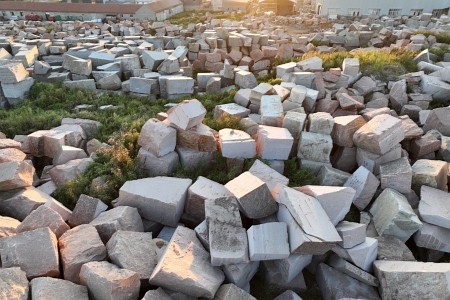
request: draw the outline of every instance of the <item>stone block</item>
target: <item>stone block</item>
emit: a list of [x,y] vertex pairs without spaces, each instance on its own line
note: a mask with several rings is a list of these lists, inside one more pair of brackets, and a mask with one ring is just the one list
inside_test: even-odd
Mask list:
[[241,119],[247,117],[250,113],[250,109],[247,109],[247,108],[234,103],[227,103],[229,104],[225,104],[217,105],[214,109],[214,119],[219,119],[225,117],[232,117]]
[[332,267],[341,272],[359,281],[371,286],[377,287],[379,283],[377,278],[371,274],[359,268],[343,259],[336,255],[332,255],[328,260],[328,264]]
[[382,155],[376,154],[365,150],[361,148],[357,148],[356,155],[356,161],[359,166],[363,166],[371,172],[376,175],[378,175],[380,171],[380,166],[387,163],[400,159],[402,154],[402,149],[400,144],[396,144],[391,150],[386,153]]
[[263,159],[278,160],[284,160],[288,159],[290,153],[293,145],[294,140],[292,136],[289,131],[285,128],[274,127],[268,126],[259,126],[257,134],[256,143],[256,150],[259,157]]
[[345,221],[341,221],[336,227],[336,229],[342,240],[343,241],[337,244],[344,249],[352,248],[364,242],[366,238],[366,225],[364,224]]
[[255,76],[251,73],[247,71],[237,71],[235,75],[235,84],[241,88],[247,89],[245,88],[251,89],[255,88],[258,84]]
[[447,208],[447,206],[450,202],[450,194],[444,191],[424,185],[422,185],[420,192],[419,213],[421,220],[434,225],[445,228],[450,229],[450,212]]
[[377,237],[378,243],[378,249],[377,258],[378,260],[401,261],[416,261],[416,260],[410,249],[405,245],[405,243],[396,237],[387,235],[388,236],[381,236]]
[[412,209],[405,196],[394,190],[387,187],[377,198],[371,208],[370,211],[374,218],[374,225],[379,235],[390,235],[395,236],[405,242],[418,230],[422,227],[422,223]]
[[384,164],[380,166],[380,181],[382,189],[389,188],[396,190],[401,193],[407,193],[411,190],[412,176],[412,169],[410,164],[407,158],[404,157],[397,160]]
[[330,135],[333,129],[334,124],[334,120],[330,114],[325,112],[316,112],[318,113],[313,113],[308,115],[308,131],[312,133],[317,133],[326,135]]
[[40,206],[45,204],[49,199],[53,199],[47,194],[34,187],[29,187],[27,188],[10,190],[10,191],[0,193],[0,214],[9,216],[14,218],[20,221],[24,220],[31,212]]
[[191,128],[197,125],[201,124],[206,114],[206,110],[201,103],[201,102],[196,99],[188,100],[182,102],[168,111],[168,120],[174,125],[181,129],[186,130]]
[[48,227],[56,236],[58,238],[70,228],[64,221],[58,213],[52,209],[44,205],[41,205],[30,213],[22,222],[16,229],[17,233],[25,232],[40,228],[44,228]]
[[154,221],[169,226],[176,227],[183,212],[187,191],[192,182],[190,179],[186,179],[167,177],[154,177],[135,180],[126,182],[119,190],[119,196],[114,206],[129,206],[137,208],[141,217],[151,221]]
[[283,123],[281,127],[288,129],[291,134],[295,140],[299,139],[300,135],[304,128],[306,123],[307,114],[298,112],[290,111],[288,111],[285,116],[283,120]]
[[75,284],[69,281],[64,280],[55,278],[47,277],[43,277],[39,278],[35,278],[30,282],[31,290],[31,295],[32,299],[43,300],[55,300],[59,299],[76,300],[89,300],[88,289],[84,286]]
[[372,266],[373,262],[377,257],[378,242],[375,238],[366,237],[364,242],[357,245],[351,248],[344,248],[340,246],[336,246],[331,250],[341,257],[353,263],[358,267],[368,272],[372,272]]
[[83,224],[88,224],[102,213],[108,209],[108,206],[99,199],[95,198],[82,194],[79,198],[71,215],[68,221],[69,225],[73,227]]
[[6,299],[10,299],[25,300],[29,299],[29,285],[27,277],[25,272],[18,267],[14,267],[12,268],[0,268],[0,294]]
[[450,136],[450,108],[448,107],[440,107],[442,108],[437,108],[432,110],[428,115],[424,124],[423,128],[425,132],[427,132],[433,129],[439,130],[438,131],[442,134],[446,136]]
[[147,176],[164,176],[172,174],[180,164],[179,159],[177,152],[173,151],[163,156],[157,157],[153,153],[141,148],[138,153],[137,158],[138,163],[139,161],[139,168],[141,168]]
[[366,121],[360,116],[343,116],[334,118],[334,124],[332,134],[333,142],[339,146],[344,147],[353,147],[354,145],[353,140],[353,136],[356,131],[366,124]]
[[412,167],[412,189],[418,194],[420,193],[420,189],[422,185],[424,185],[446,191],[447,189],[447,183],[448,163],[443,161],[422,159],[418,159]]
[[138,144],[151,153],[158,157],[163,156],[175,150],[176,142],[176,130],[162,122],[155,119],[149,119],[144,125],[141,130],[138,141]]
[[239,299],[246,300],[256,300],[256,298],[252,296],[248,293],[242,289],[233,284],[223,284],[218,290],[214,298],[212,299],[217,300]]
[[[195,235],[194,231],[185,227],[178,226],[164,254],[159,261],[157,266],[150,278],[150,284],[156,285],[194,297],[200,297],[213,298],[225,278],[224,274],[220,269],[211,265],[209,255]],[[192,259],[184,259],[189,256]]]
[[8,83],[6,84],[13,83],[17,83],[21,81],[22,81],[29,76],[29,75],[25,68],[23,64],[18,62],[11,62],[11,63],[0,66],[0,81],[3,83]]
[[302,160],[309,160],[326,163],[330,163],[330,156],[333,145],[332,139],[330,135],[326,135],[317,133],[306,132],[302,132],[300,138],[299,142],[298,147],[297,157]]
[[27,279],[32,279],[38,277],[58,277],[60,276],[58,248],[57,244],[58,240],[52,231],[48,228],[39,228],[34,230],[17,234],[11,237],[7,237],[2,239],[0,254],[1,254],[2,268],[19,267],[26,272]]
[[325,186],[343,186],[348,179],[351,175],[351,174],[332,167],[326,166],[322,166],[316,176],[319,181],[319,184]]
[[240,209],[248,218],[255,219],[266,217],[276,212],[278,207],[272,196],[267,184],[260,179],[249,172],[245,172],[227,183],[225,186],[237,199]]
[[269,188],[269,190],[272,190],[277,184],[288,185],[289,181],[289,179],[269,166],[259,160],[255,160],[255,161],[249,170],[249,172],[260,179],[264,182],[266,183]]
[[35,172],[33,165],[25,161],[15,161],[13,162],[0,163],[0,191],[6,191],[14,189],[22,188],[27,187],[32,185]]
[[355,77],[359,74],[360,68],[359,59],[357,58],[348,58],[344,59],[342,67],[343,73],[350,76]]
[[273,260],[289,258],[290,253],[288,239],[287,228],[286,224],[281,222],[272,222],[251,226],[247,231],[249,250],[249,256],[251,261]]
[[237,286],[243,288],[247,285],[254,276],[258,270],[260,263],[259,261],[255,262],[252,262],[237,264],[226,265],[222,267],[225,274],[226,278],[229,282],[233,283]]
[[107,259],[107,253],[105,245],[103,244],[97,231],[93,225],[84,224],[76,227],[68,231],[62,235],[58,242],[60,251],[62,268],[63,269],[64,279],[76,283],[80,283],[80,278],[79,276],[82,265],[88,262],[95,261],[101,261]]
[[380,181],[368,170],[364,166],[359,167],[345,183],[344,186],[353,188],[356,192],[355,196],[353,199],[353,204],[360,210],[365,209],[372,199],[380,183]]
[[219,132],[219,143],[221,151],[223,157],[230,158],[253,158],[256,154],[256,143],[254,139],[250,137],[250,135],[242,131],[233,129],[221,129]]
[[283,120],[284,115],[283,110],[281,99],[278,95],[265,95],[261,97],[260,108],[261,124],[269,126],[281,127]]

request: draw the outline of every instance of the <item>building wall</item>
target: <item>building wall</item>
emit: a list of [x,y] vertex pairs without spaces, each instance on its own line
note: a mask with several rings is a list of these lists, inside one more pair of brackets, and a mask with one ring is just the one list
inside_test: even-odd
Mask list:
[[[106,14],[100,13],[73,13],[57,12],[53,12],[49,14],[55,16],[60,16],[62,20],[83,20],[87,21],[92,20],[101,19],[106,17]],[[47,12],[25,11],[1,11],[0,14],[4,16],[9,18],[12,16],[17,16],[21,19],[25,19],[25,16],[29,14],[35,14],[41,16],[44,20],[45,18],[45,13]],[[125,16],[123,17],[127,16],[129,15],[123,15]]]
[[423,10],[422,13],[432,13],[434,9],[444,9],[450,7],[450,0],[370,0],[366,1],[344,0],[316,0],[316,12],[321,15],[350,15],[359,12],[359,15],[372,15],[378,11],[378,15],[388,15],[391,9],[400,9],[399,15],[412,15],[411,10]]

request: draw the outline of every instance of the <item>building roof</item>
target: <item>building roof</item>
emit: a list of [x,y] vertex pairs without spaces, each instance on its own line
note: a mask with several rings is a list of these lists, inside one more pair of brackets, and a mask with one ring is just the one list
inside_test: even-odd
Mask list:
[[82,13],[127,14],[133,14],[142,7],[147,6],[151,11],[158,12],[183,4],[180,0],[154,0],[156,1],[146,4],[101,4],[79,3],[63,3],[35,2],[13,1],[0,1],[0,10],[5,11],[48,12]]

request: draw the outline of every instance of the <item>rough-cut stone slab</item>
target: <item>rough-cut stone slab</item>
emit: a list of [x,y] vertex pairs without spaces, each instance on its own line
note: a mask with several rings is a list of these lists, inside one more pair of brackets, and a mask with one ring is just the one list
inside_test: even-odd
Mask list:
[[136,207],[143,218],[173,227],[177,226],[179,220],[183,212],[187,191],[193,180],[187,179],[164,177],[154,177],[128,181],[119,189],[119,196],[114,206],[127,206]]
[[202,123],[203,119],[206,114],[206,110],[201,103],[201,102],[196,99],[186,101],[182,102],[168,111],[168,120],[174,125],[181,129],[186,130]]
[[369,285],[376,287],[378,286],[378,279],[371,274],[359,268],[345,260],[336,255],[332,255],[328,260],[328,264],[332,267],[341,272],[357,280]]
[[22,161],[26,158],[26,154],[20,150],[19,149],[11,148],[6,148],[4,149],[0,149],[0,163],[13,162],[18,162]]
[[152,240],[152,234],[150,233],[124,231],[118,230],[111,238],[106,245],[108,252],[108,256],[113,263],[121,268],[133,271],[138,273],[141,280],[147,281],[157,264],[157,256],[159,248],[158,247],[156,241]]
[[25,272],[18,267],[13,267],[11,268],[0,268],[0,294],[3,299],[10,299],[25,300],[29,299],[29,286],[27,277]]
[[345,221],[341,221],[336,227],[336,229],[342,240],[338,245],[346,249],[355,247],[355,246],[360,244],[364,242],[366,238],[366,225],[364,224]]
[[392,300],[397,299],[445,299],[450,297],[450,287],[449,283],[450,279],[450,263],[430,263],[416,262],[394,261],[383,261],[379,260],[374,262],[374,272],[380,283],[379,289],[382,299]]
[[442,252],[450,253],[450,229],[437,226],[424,222],[423,221],[423,225],[414,235],[414,240],[417,246]]
[[175,129],[156,119],[149,119],[144,125],[141,130],[138,141],[138,144],[148,151],[159,157],[163,156],[175,150],[176,142],[176,138],[177,134]]
[[227,183],[225,186],[237,199],[241,211],[248,217],[253,219],[257,219],[269,216],[277,211],[277,203],[274,201],[267,184],[260,179],[249,172],[245,172]]
[[35,229],[48,227],[56,236],[58,238],[70,228],[64,221],[60,215],[49,207],[42,205],[30,213],[22,222],[17,228],[15,232],[19,233],[33,230]]
[[125,269],[121,269],[115,265],[105,261],[101,262],[89,262],[83,265],[80,272],[81,283],[87,287],[91,295],[96,299],[102,300],[111,299],[138,299],[140,287],[140,282],[138,273]]
[[353,137],[353,141],[357,147],[359,147],[376,154],[385,154],[395,145],[404,139],[404,132],[401,124],[401,120],[386,114],[382,114],[374,117],[367,123],[356,131]]
[[289,179],[259,160],[255,160],[255,161],[252,166],[249,170],[249,172],[260,179],[266,183],[269,188],[269,190],[271,190],[278,184],[286,185],[287,186],[289,182]]
[[214,298],[212,299],[217,300],[230,300],[234,299],[251,300],[256,300],[256,298],[252,296],[248,293],[242,289],[233,284],[223,284],[218,290]]
[[330,135],[326,135],[317,133],[306,132],[302,132],[299,140],[298,147],[297,157],[303,160],[309,160],[319,162],[330,163],[330,156],[333,145],[332,139]]
[[31,287],[31,295],[32,299],[41,300],[56,300],[60,299],[75,300],[89,300],[88,291],[87,287],[80,285],[75,284],[69,281],[54,278],[46,277],[42,277],[33,279],[30,283]]
[[278,160],[284,160],[288,159],[294,142],[293,138],[289,131],[285,128],[274,127],[268,126],[259,126],[257,134],[256,143],[256,149],[259,157],[263,159]]
[[162,288],[159,288],[155,290],[151,290],[146,293],[142,299],[143,300],[173,300],[173,298],[168,295]]
[[24,220],[30,213],[38,207],[45,204],[48,200],[53,199],[47,194],[34,187],[27,187],[29,188],[12,190],[5,192],[0,192],[0,213],[14,218],[20,221]]
[[280,97],[276,95],[265,95],[261,97],[260,108],[259,113],[261,117],[261,124],[263,125],[279,127],[282,125],[284,115],[283,112],[282,101]]
[[317,199],[327,214],[331,222],[335,226],[341,221],[342,221],[350,209],[351,204],[356,192],[353,188],[347,187],[321,186],[307,185],[296,189]]
[[324,165],[320,169],[317,175],[317,179],[319,180],[319,184],[325,186],[343,186],[344,184],[348,179],[351,175],[351,174],[340,170],[335,168]]
[[17,228],[19,226],[21,222],[13,218],[8,217],[0,216],[0,238],[12,236],[16,234]]
[[3,83],[17,83],[21,81],[22,81],[29,76],[29,74],[22,63],[16,62],[11,62],[11,63],[0,66],[0,81]]
[[368,272],[372,271],[372,265],[373,261],[377,258],[377,252],[378,242],[375,238],[366,237],[365,241],[351,248],[346,249],[339,246],[335,246],[332,250],[341,257],[353,263],[358,267]]
[[287,258],[269,261],[264,262],[266,266],[271,264],[270,269],[278,270],[277,271],[280,277],[280,281],[285,282],[290,282],[296,278],[302,271],[306,267],[311,263],[312,259],[312,255],[292,254]]
[[401,158],[402,153],[402,149],[400,144],[396,144],[391,150],[384,154],[380,155],[367,151],[361,148],[357,148],[356,155],[356,160],[358,165],[366,168],[375,175],[379,174],[380,165],[396,160]]
[[433,129],[435,129],[442,133],[442,134],[446,136],[450,136],[450,108],[448,107],[444,107],[440,108],[437,108],[431,111],[426,119],[425,123],[423,128],[425,132],[427,132]]
[[412,167],[412,188],[418,195],[420,192],[421,186],[424,185],[428,186],[442,190],[447,190],[447,183],[448,163],[443,161],[421,159],[416,161]]
[[320,263],[316,272],[316,280],[322,295],[323,299],[327,300],[338,299],[380,299],[377,290],[372,286],[367,285],[323,263]]
[[90,226],[91,225],[95,227],[103,242],[107,243],[108,241],[115,232],[119,230],[140,232],[144,231],[142,220],[136,208],[127,206],[119,206],[101,213],[97,218],[90,222]]
[[203,246],[197,238],[194,231],[185,227],[178,226],[164,254],[160,260],[150,279],[150,283],[159,286],[195,297],[200,297],[213,298],[225,277],[219,268],[211,266],[208,252],[204,250]]
[[342,116],[334,118],[334,125],[332,133],[333,142],[339,146],[344,147],[353,147],[354,145],[353,140],[353,136],[356,131],[366,124],[366,121],[360,116]]
[[258,260],[257,262],[253,262],[237,264],[226,265],[222,267],[226,277],[229,282],[234,283],[237,287],[243,288],[248,285],[250,281],[255,275],[259,268],[260,263]]
[[108,206],[99,199],[95,198],[82,194],[79,198],[73,211],[68,221],[69,225],[73,227],[83,224],[88,224],[93,220],[101,213],[108,209]]
[[69,161],[65,164],[56,166],[52,168],[49,172],[51,178],[57,186],[61,186],[70,180],[76,179],[80,175],[84,173],[92,162],[93,162],[93,158],[86,158],[84,159],[78,159]]
[[157,176],[163,176],[172,174],[180,164],[178,152],[173,151],[163,156],[159,157],[156,156],[152,153],[141,148],[138,153],[137,160],[141,169],[145,172],[146,175],[150,177]]
[[422,223],[414,212],[405,196],[394,190],[389,188],[387,188],[381,193],[375,201],[370,210],[370,212],[374,217],[374,224],[377,231],[380,235],[390,235],[395,236],[405,242],[422,226]]
[[256,143],[254,139],[250,135],[245,132],[240,130],[230,129],[226,129],[219,130],[219,141],[221,152],[223,157],[228,158],[253,158],[256,154]]
[[279,185],[274,192],[275,199],[281,204],[277,215],[279,221],[287,223],[290,247],[291,253],[308,254],[323,254],[332,248],[336,244],[342,240],[318,200],[294,189]]
[[416,261],[411,251],[405,244],[405,243],[396,237],[392,236],[377,236],[378,244],[378,248],[377,259],[380,260],[405,261]]
[[360,166],[345,183],[344,186],[353,188],[356,192],[353,203],[358,209],[362,210],[369,204],[377,189],[380,183],[378,179],[368,170],[364,167]]
[[194,217],[202,221],[205,217],[205,207],[204,203],[206,199],[214,199],[218,198],[231,196],[231,194],[223,185],[199,175],[196,181],[189,187],[186,202],[185,208],[185,212]]
[[412,176],[412,169],[410,164],[407,158],[404,157],[397,160],[381,165],[380,166],[380,181],[382,189],[391,188],[396,190],[401,193],[407,193],[411,190]]
[[58,241],[56,237],[49,228],[40,228],[28,232],[20,233],[14,236],[2,239],[0,254],[1,254],[2,268],[19,267],[26,272],[27,278],[32,279],[36,277],[41,277],[45,276],[52,277],[60,277],[58,247]]
[[95,261],[101,261],[106,259],[107,255],[106,247],[101,240],[99,234],[93,225],[84,224],[67,231],[59,240],[59,246],[61,258],[61,261],[63,268],[64,279],[68,280],[75,283],[80,283],[79,273],[82,265],[88,262]]
[[248,249],[247,234],[242,225],[238,204],[234,197],[221,197],[223,198],[209,199],[205,201],[205,214],[208,231],[209,246],[211,258],[211,265],[218,266],[232,264],[244,263],[248,262]]
[[258,225],[251,226],[247,231],[249,247],[249,256],[251,261],[272,260],[283,259],[289,257],[290,253],[287,230],[286,224],[281,222],[271,222]]
[[431,224],[450,229],[450,194],[446,192],[430,187],[423,185],[422,184],[420,193],[421,197],[418,208],[421,220]]
[[33,178],[35,171],[33,166],[29,163],[25,161],[16,161],[12,162],[0,163],[0,191],[5,191],[25,187],[31,186],[33,182]]
[[302,298],[295,293],[295,292],[291,290],[288,290],[286,291],[275,298],[273,299],[276,300],[302,300]]
[[188,130],[177,129],[177,145],[180,146],[199,151],[212,152],[217,150],[217,144],[214,135],[215,131],[209,127],[203,124],[200,124]]

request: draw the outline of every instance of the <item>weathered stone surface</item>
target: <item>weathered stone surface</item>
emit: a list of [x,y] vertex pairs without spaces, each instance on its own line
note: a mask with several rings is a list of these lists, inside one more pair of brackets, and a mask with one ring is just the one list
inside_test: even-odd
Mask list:
[[378,179],[368,170],[364,167],[360,166],[345,183],[344,186],[353,188],[356,192],[355,196],[353,199],[353,203],[358,209],[362,210],[369,204],[377,189],[380,183]]
[[176,142],[176,138],[177,134],[175,129],[156,119],[149,119],[144,125],[141,130],[138,141],[138,144],[148,151],[159,157],[163,156],[175,150]]
[[35,278],[30,282],[31,288],[31,295],[32,299],[43,300],[56,300],[60,299],[75,300],[89,300],[88,289],[84,286],[75,284],[69,281],[64,280],[55,278],[47,277],[43,277],[39,278]]
[[319,186],[307,185],[296,189],[302,192],[317,199],[327,214],[332,224],[336,226],[339,222],[343,220],[347,213],[349,212],[351,204],[356,192],[353,188],[347,187]]
[[234,197],[221,197],[223,198],[209,199],[205,201],[205,215],[208,232],[209,246],[211,258],[211,265],[218,266],[232,264],[244,263],[248,262],[248,250],[247,233],[243,227],[239,212],[238,203]]
[[78,159],[69,161],[65,164],[56,166],[52,168],[49,172],[51,178],[57,186],[61,186],[70,180],[76,179],[79,175],[84,173],[92,162],[93,162],[93,158],[85,158],[83,159]]
[[108,206],[99,199],[95,198],[82,194],[79,198],[71,215],[67,222],[73,227],[83,224],[87,224],[94,220],[99,214],[107,210]]
[[421,199],[420,197],[419,207],[418,207],[421,220],[434,225],[450,229],[450,210],[448,210],[450,203],[450,193],[445,192],[422,184],[420,193]]
[[450,263],[435,263],[388,261],[383,261],[379,260],[374,262],[374,272],[380,283],[379,289],[382,299],[444,299],[450,297],[449,279]]
[[356,160],[358,165],[366,168],[375,175],[379,175],[380,165],[381,165],[401,158],[402,150],[401,145],[397,143],[393,148],[383,155],[379,155],[365,150],[361,148],[357,148],[356,155]]
[[344,147],[353,147],[354,145],[353,140],[353,136],[356,131],[366,124],[366,121],[360,116],[343,116],[334,118],[334,125],[332,134],[333,142],[338,145]]
[[264,262],[266,266],[270,265],[269,269],[277,270],[276,271],[280,277],[280,282],[290,282],[294,280],[302,271],[306,267],[311,263],[312,259],[312,255],[292,254],[288,258],[269,261]]
[[425,132],[427,132],[433,129],[435,129],[442,133],[442,134],[446,136],[450,136],[450,108],[448,107],[444,107],[440,108],[437,108],[431,111],[426,119],[425,123],[423,128]]
[[328,264],[332,267],[341,272],[351,277],[368,285],[376,287],[378,286],[378,279],[370,273],[366,272],[336,255],[332,255],[328,260]]
[[281,97],[274,95],[265,95],[261,97],[259,113],[261,117],[261,124],[263,125],[279,127],[282,125],[284,115],[283,110]]
[[256,143],[254,139],[248,134],[240,130],[230,129],[225,128],[219,131],[219,141],[221,152],[223,157],[228,158],[253,158],[256,154]]
[[126,182],[119,190],[119,196],[114,206],[129,206],[137,208],[142,218],[160,223],[165,225],[174,227],[177,226],[179,220],[183,212],[184,208],[187,191],[192,182],[190,179],[186,179],[167,177],[154,177],[135,180]]
[[173,298],[168,295],[162,288],[159,288],[155,290],[151,290],[146,293],[142,299],[143,300],[173,300]]
[[11,62],[11,63],[0,66],[0,81],[3,83],[17,83],[21,81],[22,81],[29,76],[29,75],[24,66],[22,63],[15,62]]
[[447,190],[447,183],[448,163],[443,161],[421,159],[416,161],[412,167],[412,188],[418,195],[420,192],[421,186],[425,185],[442,190]]
[[218,198],[231,196],[231,194],[223,185],[199,175],[196,181],[189,187],[186,202],[185,208],[185,212],[194,217],[202,221],[205,217],[205,203],[204,205],[206,199],[214,199]]
[[63,145],[55,154],[53,158],[53,165],[59,165],[64,164],[72,160],[79,159],[87,158],[88,157],[86,153],[85,153],[83,149],[75,148],[77,147],[67,146]]
[[280,204],[277,216],[279,221],[287,223],[290,247],[291,253],[306,254],[323,254],[332,248],[336,244],[342,240],[318,200],[294,189],[279,185],[273,193],[278,203]]
[[5,192],[0,193],[0,213],[14,218],[20,221],[24,220],[31,212],[41,205],[44,205],[48,200],[53,199],[47,194],[33,187],[29,187],[24,189],[18,189],[12,190]]
[[330,163],[330,156],[333,145],[332,144],[332,139],[330,135],[326,135],[322,134],[307,132],[302,132],[300,138],[299,142],[298,147],[297,157],[303,160],[309,160],[319,162]]
[[16,161],[14,162],[0,163],[0,191],[6,191],[19,188],[31,186],[33,182],[33,178],[35,171],[33,165],[25,161]]
[[[251,261],[274,260],[288,258],[290,254],[286,224],[281,222],[271,222],[258,225],[253,225],[247,230],[249,249],[249,256]],[[269,243],[266,241],[272,241]]]
[[275,298],[273,299],[276,300],[302,300],[302,298],[295,293],[295,292],[291,290],[288,290],[286,291]]
[[226,265],[222,267],[225,274],[227,280],[232,283],[241,288],[245,288],[250,281],[258,270],[260,263],[259,261],[257,262],[252,262],[237,264]]
[[359,298],[368,299],[380,299],[379,295],[374,287],[365,284],[321,262],[316,272],[316,280],[322,294],[323,299],[331,300],[332,299],[343,299],[347,298],[361,299]]
[[450,253],[450,229],[441,227],[424,222],[423,221],[423,225],[414,235],[414,241],[418,247],[421,247],[438,251]]
[[128,231],[143,232],[144,230],[141,217],[138,212],[137,208],[133,207],[125,206],[119,206],[109,210],[103,212],[97,217],[92,221],[89,224],[95,227],[103,242],[106,244],[113,234],[119,230]]
[[58,249],[58,241],[55,235],[51,232],[49,228],[40,228],[28,232],[20,233],[14,236],[2,239],[0,252],[2,264],[2,268],[19,267],[26,272],[26,276],[30,279],[43,276],[56,277],[60,277]]
[[357,245],[351,248],[346,249],[340,246],[336,246],[332,249],[336,254],[345,259],[353,263],[358,267],[368,272],[372,272],[372,265],[373,261],[377,258],[378,241],[374,238],[366,237],[364,242]]
[[366,238],[366,225],[364,224],[350,222],[346,221],[342,221],[335,227],[342,240],[338,245],[345,249],[352,248],[364,242]]
[[375,201],[370,210],[370,212],[374,217],[374,224],[377,231],[380,235],[390,235],[395,236],[405,242],[422,226],[422,223],[412,209],[405,196],[394,190],[389,188],[386,188]]
[[40,206],[29,214],[16,229],[17,233],[25,232],[40,228],[44,228],[48,227],[56,236],[58,238],[70,228],[64,221],[60,215],[52,209],[44,205]]
[[195,150],[200,151],[212,152],[217,150],[217,144],[214,135],[216,132],[209,127],[203,124],[200,124],[188,130],[177,129],[177,145]]
[[18,267],[7,268],[3,267],[5,268],[0,268],[0,294],[3,299],[10,299],[25,300],[29,299],[29,289],[28,280],[25,272]]
[[256,87],[258,85],[257,81],[255,77],[252,73],[245,71],[238,71],[235,75],[235,83],[241,88],[247,88],[251,89]]
[[12,236],[16,234],[17,228],[20,224],[21,222],[13,218],[8,217],[0,216],[0,238]]
[[235,299],[250,300],[256,300],[256,298],[252,296],[248,293],[242,289],[233,284],[223,284],[218,290],[214,298],[212,299],[217,300],[231,300]]
[[106,245],[108,251],[108,255],[112,262],[121,268],[133,271],[138,273],[141,280],[148,280],[150,276],[157,264],[157,253],[159,249],[156,241],[152,240],[152,233],[134,232],[118,230],[113,235]]
[[90,262],[86,263],[81,267],[80,276],[81,283],[87,287],[91,295],[96,299],[102,300],[111,299],[138,299],[139,296],[140,282],[138,273],[125,269],[121,269],[115,265],[105,261],[100,262]]
[[274,127],[268,126],[259,126],[256,139],[256,150],[259,157],[263,159],[278,160],[284,160],[288,159],[290,153],[294,142],[293,138],[289,131],[285,128]]
[[201,103],[201,102],[196,99],[188,100],[182,102],[168,111],[168,120],[174,125],[181,129],[186,130],[200,124],[203,120],[206,114],[206,110]]
[[163,156],[157,157],[153,153],[141,148],[138,153],[137,158],[138,163],[140,168],[146,175],[150,177],[157,176],[164,176],[172,174],[180,164],[179,156],[177,152],[173,151]]
[[439,78],[433,76],[425,75],[421,75],[421,81],[420,85],[422,92],[423,93],[432,95],[434,101],[435,100],[440,101],[444,101],[449,98],[450,92],[450,84],[440,80]]
[[317,175],[316,175],[320,185],[327,186],[343,186],[344,184],[348,179],[351,175],[351,174],[340,170],[335,168],[324,165],[320,169]]
[[412,176],[412,169],[407,158],[404,157],[397,160],[384,164],[380,166],[380,181],[382,189],[391,188],[401,193],[407,193],[411,190]]
[[277,211],[277,204],[274,200],[266,183],[249,172],[245,172],[227,183],[225,186],[237,199],[240,209],[248,218],[257,219],[269,216]]
[[278,172],[266,164],[259,160],[255,160],[255,161],[252,166],[249,170],[249,172],[260,179],[266,183],[269,188],[269,190],[271,190],[278,184],[286,185],[287,186],[289,182],[289,179]]
[[80,278],[79,276],[82,265],[88,262],[95,261],[101,261],[107,259],[107,253],[105,245],[103,244],[97,231],[93,225],[83,224],[72,229],[63,234],[59,240],[59,246],[64,277],[65,279],[75,283],[80,283]]
[[404,79],[394,82],[390,90],[389,97],[391,103],[394,109],[400,111],[403,106],[408,103],[407,88],[407,83],[405,79]]
[[363,126],[356,131],[353,137],[353,141],[357,147],[359,147],[376,154],[385,154],[395,145],[404,139],[404,132],[402,127],[400,126],[401,120],[386,114],[376,116]]
[[195,235],[194,231],[185,227],[178,226],[165,252],[151,276],[150,283],[156,285],[172,290],[180,292],[193,297],[200,297],[213,298],[219,288],[225,277],[219,268],[211,266],[209,254],[204,249],[202,245]]
[[367,76],[363,76],[362,78],[357,81],[353,84],[353,88],[357,90],[361,96],[365,96],[369,94],[375,90],[376,86],[376,82],[371,78]]
[[405,243],[396,237],[387,235],[388,236],[382,236],[376,237],[378,241],[378,248],[377,259],[380,260],[403,261],[416,261],[412,253],[409,248],[405,244]]
[[358,75],[359,73],[359,66],[360,66],[358,58],[345,58],[343,62],[342,69],[344,74],[349,75],[354,77]]
[[18,162],[22,161],[26,158],[26,154],[20,150],[19,149],[11,148],[8,148],[4,149],[0,149],[0,163],[13,162],[17,161]]

